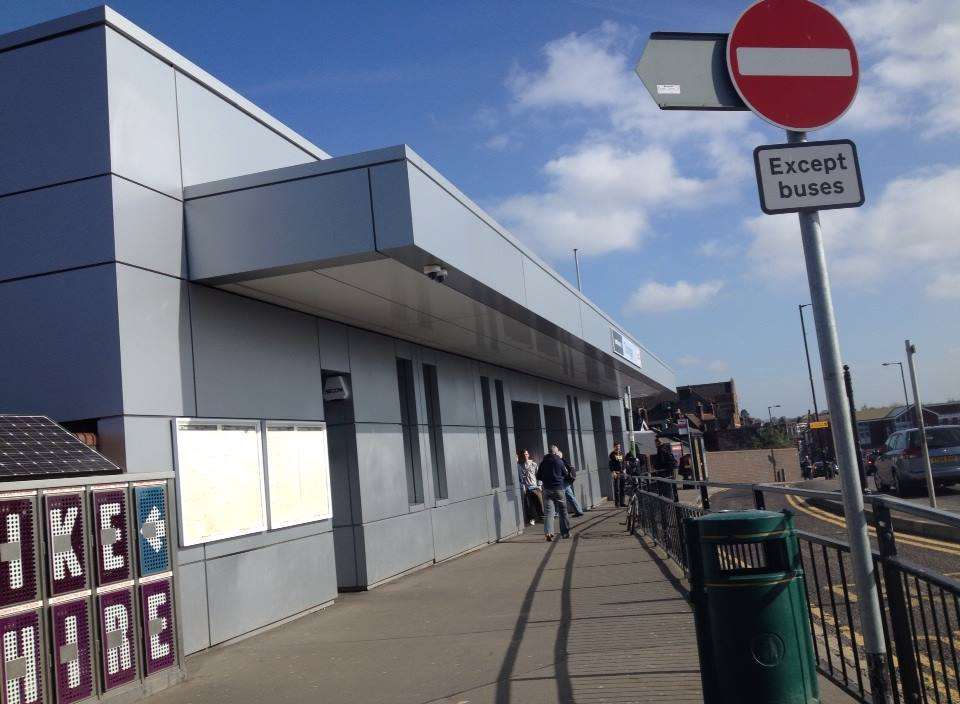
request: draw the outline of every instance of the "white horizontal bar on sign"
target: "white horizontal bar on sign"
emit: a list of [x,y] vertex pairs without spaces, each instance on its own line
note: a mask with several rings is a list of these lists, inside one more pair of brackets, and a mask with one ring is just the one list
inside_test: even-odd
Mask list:
[[800,48],[778,47],[737,47],[738,72],[743,76],[801,76],[846,77],[852,76],[853,70],[850,50],[843,48]]

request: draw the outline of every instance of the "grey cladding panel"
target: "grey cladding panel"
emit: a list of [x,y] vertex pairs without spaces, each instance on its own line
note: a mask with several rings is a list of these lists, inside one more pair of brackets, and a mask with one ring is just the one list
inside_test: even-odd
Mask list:
[[324,370],[343,372],[350,372],[348,329],[341,324],[317,318],[320,358]]
[[313,157],[265,126],[234,107],[193,80],[177,72],[176,81],[179,105],[183,184],[187,186],[314,161]]
[[350,359],[352,378],[355,418],[359,422],[401,423],[400,406],[396,366],[396,353],[393,339],[354,328],[349,328]]
[[523,273],[526,290],[526,304],[536,314],[578,336],[580,335],[581,328],[577,297],[562,284],[531,260],[523,260]]
[[420,565],[434,561],[434,548],[430,511],[421,511],[390,519],[364,525],[362,529],[363,541],[365,549],[366,584],[374,584]]
[[[111,215],[111,180],[109,176],[92,179],[0,198],[0,236],[4,253],[0,260],[0,279],[8,279],[110,261],[114,258],[113,222]],[[0,149],[0,159],[5,148]]]
[[0,84],[3,88],[0,98],[0,194],[106,173],[109,169],[108,112],[105,29],[98,27],[12,50],[0,54]]
[[487,523],[487,505],[496,497],[486,496],[479,498],[461,502],[434,510],[432,518],[436,558],[438,560],[446,559],[489,541],[489,531]]
[[109,91],[111,162],[113,171],[121,175],[178,198],[182,195],[177,117],[177,107],[173,68],[108,27],[106,31],[106,44]]
[[[359,489],[363,522],[370,522],[408,513],[409,509],[403,441],[400,425],[358,424],[356,436]],[[430,469],[423,464],[425,475]]]
[[95,267],[0,284],[0,357],[4,362],[0,367],[0,412],[43,414],[60,421],[120,415],[122,408],[115,268],[111,265]]
[[200,286],[193,285],[190,289],[199,416],[287,419],[323,419],[322,382],[315,319],[310,316]]
[[180,278],[187,277],[186,256],[183,228],[183,208],[181,202],[124,179],[112,177],[113,210],[117,260]]
[[186,655],[206,648],[210,646],[207,612],[207,590],[205,566],[202,562],[179,566],[179,575],[180,603],[181,609],[183,646]]
[[244,273],[272,271],[279,272],[305,271],[341,257],[371,257],[375,250],[367,171],[359,169],[269,185],[191,200],[185,205],[191,278],[195,280],[216,279]]

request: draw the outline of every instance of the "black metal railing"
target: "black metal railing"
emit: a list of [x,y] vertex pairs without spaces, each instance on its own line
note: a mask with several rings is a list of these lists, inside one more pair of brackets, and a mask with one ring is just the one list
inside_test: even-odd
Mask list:
[[[960,581],[899,556],[891,511],[907,513],[960,530],[960,515],[928,508],[884,495],[867,495],[863,499],[871,504],[875,520],[873,562],[883,619],[883,631],[888,657],[890,688],[896,704],[960,704]],[[852,585],[849,545],[841,540],[798,530],[809,611],[809,624],[819,671],[858,701],[872,702],[856,592]],[[776,484],[743,484],[682,481],[653,477],[641,478],[636,493],[640,529],[687,572],[684,537],[684,518],[710,512],[708,488],[749,490],[754,508],[765,508],[767,493],[836,500],[838,494]],[[679,500],[679,488],[700,488],[700,505],[687,504]]]

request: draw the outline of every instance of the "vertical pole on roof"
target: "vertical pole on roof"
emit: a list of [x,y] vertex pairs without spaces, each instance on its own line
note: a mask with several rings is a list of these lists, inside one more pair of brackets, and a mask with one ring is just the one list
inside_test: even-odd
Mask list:
[[581,279],[579,259],[578,248],[573,249],[574,254],[576,274],[576,280],[578,291],[582,292]]
[[[887,676],[887,657],[873,560],[857,466],[852,423],[844,387],[841,356],[818,211],[805,210],[798,213],[802,241],[828,407],[840,477],[842,495],[854,580],[856,588],[873,703],[890,702],[890,692]],[[806,142],[806,133],[787,130],[787,138],[790,143]]]
[[635,437],[632,406],[632,399],[630,386],[625,386],[624,402],[626,413],[626,419],[628,432],[629,450],[636,457]]
[[920,435],[922,458],[923,459],[930,506],[935,509],[937,505],[928,446],[922,403],[920,398],[916,376],[914,357],[917,348],[909,340],[905,340],[905,346],[914,398],[915,413],[917,420],[917,426]]

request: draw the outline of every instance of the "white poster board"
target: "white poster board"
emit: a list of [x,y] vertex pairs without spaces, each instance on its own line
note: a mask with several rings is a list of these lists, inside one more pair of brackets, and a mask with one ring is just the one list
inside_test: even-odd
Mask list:
[[326,428],[324,423],[298,423],[266,422],[266,449],[271,529],[328,519],[332,516],[330,481],[330,469]]
[[267,528],[261,448],[260,425],[255,421],[228,421],[193,419],[174,419],[175,455],[182,545],[188,546],[263,531]]

